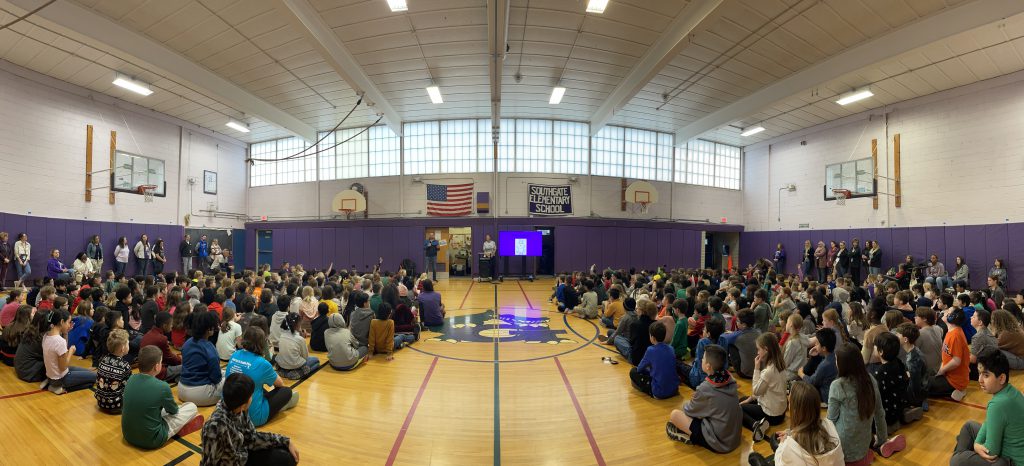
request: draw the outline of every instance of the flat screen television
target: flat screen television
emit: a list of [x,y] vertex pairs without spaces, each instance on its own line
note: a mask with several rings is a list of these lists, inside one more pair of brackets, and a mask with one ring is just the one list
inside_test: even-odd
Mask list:
[[542,234],[538,231],[499,231],[499,256],[542,256]]

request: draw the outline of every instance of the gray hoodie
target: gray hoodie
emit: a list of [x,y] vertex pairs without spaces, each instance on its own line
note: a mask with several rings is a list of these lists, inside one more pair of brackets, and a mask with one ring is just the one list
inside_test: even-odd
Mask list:
[[355,308],[349,316],[349,327],[359,346],[368,346],[368,337],[370,330],[370,324],[374,317],[373,311],[369,308]]
[[711,450],[720,453],[728,453],[736,449],[740,444],[741,440],[742,414],[737,393],[737,384],[731,376],[728,381],[716,386],[705,380],[697,387],[692,397],[683,407],[684,413],[691,418],[700,420],[703,436]]
[[354,365],[360,358],[360,354],[358,350],[358,344],[351,332],[347,327],[343,317],[339,312],[328,316],[328,323],[329,327],[325,332],[325,343],[328,350],[328,355],[329,361],[332,367],[349,367]]

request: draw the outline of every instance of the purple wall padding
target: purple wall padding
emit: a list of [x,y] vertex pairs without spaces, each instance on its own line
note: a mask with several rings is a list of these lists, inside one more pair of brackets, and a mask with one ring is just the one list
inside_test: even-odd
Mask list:
[[762,257],[771,257],[777,244],[781,241],[786,249],[788,258],[786,272],[795,273],[802,253],[803,241],[810,238],[815,246],[820,239],[827,243],[832,240],[849,242],[854,238],[879,241],[883,255],[882,265],[884,270],[899,262],[908,254],[912,254],[916,262],[925,262],[930,254],[935,253],[952,273],[956,256],[964,256],[971,271],[971,286],[977,288],[985,286],[986,275],[996,258],[1003,258],[1009,270],[1009,288],[1014,291],[1024,286],[1024,223],[983,225],[852,229],[846,230],[810,230],[759,232],[743,232],[740,238],[740,265],[745,266]]
[[[0,213],[0,231],[8,232],[12,246],[18,234],[23,232],[28,234],[32,250],[30,262],[34,277],[44,276],[50,250],[57,247],[61,252],[61,259],[69,268],[74,261],[77,254],[84,251],[89,238],[96,233],[100,235],[105,254],[104,271],[112,268],[114,250],[118,237],[125,236],[129,239],[129,245],[133,247],[142,234],[147,234],[153,244],[159,237],[165,240],[167,259],[165,271],[180,271],[178,245],[184,234],[183,226],[90,221],[86,220],[45,218],[6,213]],[[14,280],[15,271],[12,264],[7,276],[8,284]],[[129,261],[128,273],[134,274],[136,270],[133,259]]]
[[[404,258],[415,260],[422,271],[423,265],[422,241],[424,230],[429,227],[471,227],[474,251],[481,250],[484,234],[490,234],[497,241],[497,232],[504,230],[532,230],[537,227],[550,227],[554,229],[555,271],[582,270],[595,263],[601,268],[608,266],[616,268],[652,268],[662,265],[673,267],[695,267],[699,265],[701,232],[742,232],[742,226],[732,225],[570,218],[466,218],[460,219],[418,218],[414,219],[365,220],[273,223],[258,222],[246,224],[246,234],[251,246],[247,252],[247,263],[255,264],[256,230],[273,230],[273,260],[275,267],[284,261],[303,264],[308,267],[326,267],[332,260],[337,268],[349,268],[354,264],[359,269],[376,263],[378,257],[383,257],[386,268],[393,269]],[[509,262],[509,273],[521,273],[521,260],[511,258]],[[474,271],[479,268],[474,254]]]

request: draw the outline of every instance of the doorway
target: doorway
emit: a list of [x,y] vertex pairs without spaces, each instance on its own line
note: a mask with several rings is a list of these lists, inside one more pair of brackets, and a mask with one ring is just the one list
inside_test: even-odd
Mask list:
[[[436,270],[438,279],[446,279],[453,276],[469,276],[472,272],[472,236],[470,227],[426,227],[423,238],[428,239],[432,233],[440,244],[438,248]],[[426,269],[425,255],[423,271],[429,273]]]
[[704,268],[726,271],[730,266],[738,268],[738,263],[739,233],[731,232],[705,232],[703,249],[704,255]]
[[264,264],[269,264],[273,269],[273,256],[272,252],[273,246],[272,230],[257,230],[257,242],[256,246],[257,256],[257,269]]
[[541,233],[542,243],[542,256],[538,259],[536,271],[537,275],[555,275],[554,254],[554,228],[550,227],[536,227],[536,230]]

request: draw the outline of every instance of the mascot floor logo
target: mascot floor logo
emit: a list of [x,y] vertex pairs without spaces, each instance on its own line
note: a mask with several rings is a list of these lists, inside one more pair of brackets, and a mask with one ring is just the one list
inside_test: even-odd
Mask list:
[[535,344],[541,343],[554,345],[561,344],[574,344],[578,342],[568,338],[565,329],[553,330],[549,328],[550,319],[546,317],[526,317],[508,313],[502,314],[490,310],[477,313],[454,317],[446,319],[444,324],[441,328],[434,327],[430,330],[441,334],[426,340],[451,343],[470,342],[492,343],[495,337],[503,341],[519,341]]

